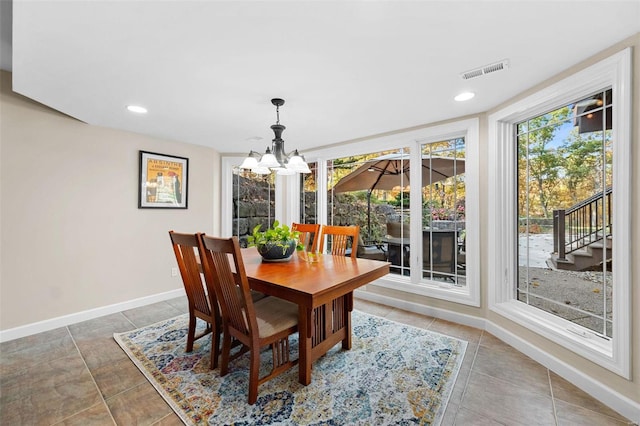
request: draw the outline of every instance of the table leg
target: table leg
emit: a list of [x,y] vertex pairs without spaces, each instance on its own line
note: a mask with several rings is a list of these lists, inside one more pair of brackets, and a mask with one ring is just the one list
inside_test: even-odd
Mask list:
[[345,333],[345,337],[342,342],[342,348],[346,350],[350,350],[352,346],[352,336],[351,331],[352,327],[351,320],[351,315],[353,308],[353,292],[344,295],[344,313],[343,311],[344,319]]
[[309,385],[311,381],[312,345],[312,327],[314,323],[313,318],[313,309],[309,309],[299,304],[299,315],[298,319],[299,323],[299,362],[298,366],[299,370],[299,382],[304,385]]

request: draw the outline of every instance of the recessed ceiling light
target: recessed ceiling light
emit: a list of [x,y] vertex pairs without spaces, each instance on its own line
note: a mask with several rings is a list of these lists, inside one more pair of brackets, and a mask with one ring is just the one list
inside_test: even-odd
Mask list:
[[466,101],[472,99],[475,95],[475,93],[471,92],[464,92],[459,94],[453,99],[456,101]]
[[141,106],[135,105],[129,105],[126,107],[128,111],[136,113],[143,114],[147,113],[147,109]]

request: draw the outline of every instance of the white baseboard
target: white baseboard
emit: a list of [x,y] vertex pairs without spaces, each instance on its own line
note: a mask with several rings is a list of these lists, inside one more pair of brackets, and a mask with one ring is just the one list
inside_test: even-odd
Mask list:
[[640,403],[634,401],[578,370],[527,341],[488,320],[437,308],[430,307],[423,305],[369,292],[356,290],[355,297],[413,312],[431,316],[437,318],[485,330],[560,376],[609,407],[627,418],[640,425]]
[[485,326],[486,320],[481,318],[442,309],[430,307],[425,305],[397,299],[382,295],[359,290],[355,290],[354,295],[355,297],[401,309],[412,312],[430,316],[441,319],[484,330]]
[[185,290],[184,288],[170,291],[101,307],[67,315],[50,319],[5,330],[0,330],[0,342],[4,342],[50,330],[76,323],[119,312],[171,299],[185,295]]

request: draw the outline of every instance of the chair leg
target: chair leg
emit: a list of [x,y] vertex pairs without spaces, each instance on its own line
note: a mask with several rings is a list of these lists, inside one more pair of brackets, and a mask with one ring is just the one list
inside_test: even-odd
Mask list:
[[231,344],[231,337],[228,332],[224,331],[223,335],[222,356],[220,370],[220,375],[225,376],[228,371],[228,366],[230,358]]
[[260,351],[255,348],[250,351],[250,356],[249,383],[249,388],[248,403],[252,405],[257,401],[258,389],[259,378],[260,358]]
[[189,318],[189,323],[187,341],[186,348],[186,352],[192,352],[195,338],[196,324],[196,317],[190,311]]
[[218,359],[220,355],[220,333],[219,328],[220,327],[216,326],[212,328],[211,347],[211,352],[210,369],[214,369],[218,367]]

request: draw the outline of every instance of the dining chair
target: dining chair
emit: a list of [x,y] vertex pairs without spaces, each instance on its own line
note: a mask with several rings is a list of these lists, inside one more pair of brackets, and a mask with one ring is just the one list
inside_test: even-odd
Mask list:
[[[423,231],[423,268],[424,272],[431,272],[434,276],[452,279],[451,274],[456,273],[456,261],[457,239],[455,231]],[[442,272],[446,274],[436,274],[436,272]]]
[[[215,238],[201,234],[199,247],[205,276],[212,282],[221,308],[223,335],[220,375],[225,376],[228,372],[231,356],[232,338],[240,342],[243,346],[240,353],[250,351],[248,403],[253,405],[257,400],[259,385],[275,377],[297,364],[298,360],[290,360],[289,336],[298,331],[298,305],[276,297],[269,297],[253,302],[237,237],[227,238]],[[260,348],[271,345],[272,355],[272,369],[260,378]]]
[[[220,354],[220,337],[222,329],[221,318],[219,307],[214,291],[207,282],[202,280],[201,268],[198,257],[199,244],[199,238],[198,234],[175,233],[172,229],[169,233],[173,248],[188,300],[189,322],[186,348],[186,352],[192,352],[194,341],[212,332],[210,368],[215,369],[218,365],[218,358]],[[195,335],[197,318],[199,318],[207,323],[206,329],[200,335]]]
[[402,273],[407,273],[409,272],[408,268],[410,263],[410,223],[392,222],[387,222],[388,255],[388,259],[392,264],[401,267],[399,268],[393,268],[399,270],[403,269]]
[[320,229],[320,224],[307,224],[293,223],[291,229],[300,233],[300,243],[304,246],[305,250],[313,252],[317,251]]
[[351,238],[351,251],[350,256],[355,259],[357,255],[358,239],[360,230],[360,226],[341,226],[323,225],[321,231],[319,245],[319,252],[324,252],[324,242],[326,236],[332,236],[330,254],[346,256],[347,255],[348,243]]

